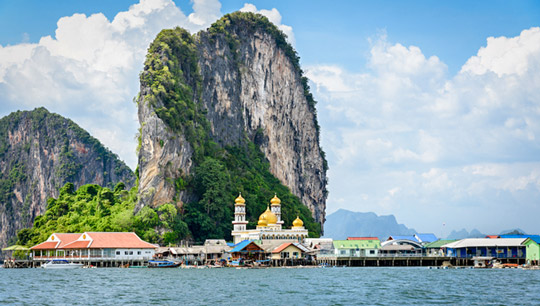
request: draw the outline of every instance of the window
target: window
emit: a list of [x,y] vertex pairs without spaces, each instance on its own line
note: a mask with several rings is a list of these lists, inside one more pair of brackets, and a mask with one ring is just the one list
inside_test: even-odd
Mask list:
[[120,251],[116,251],[116,255],[120,255],[122,253]]
[[375,254],[375,251],[374,250],[370,250],[370,254],[373,254],[371,255]]
[[141,255],[141,251],[137,251],[137,255]]
[[129,255],[133,255],[133,251],[129,251]]
[[128,255],[128,251],[124,251],[124,255]]

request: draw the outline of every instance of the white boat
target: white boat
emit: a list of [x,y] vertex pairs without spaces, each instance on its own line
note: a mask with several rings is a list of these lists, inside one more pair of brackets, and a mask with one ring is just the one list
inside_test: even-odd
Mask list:
[[71,263],[66,260],[58,259],[54,259],[42,265],[42,268],[49,269],[68,269],[79,268],[83,267],[83,264],[77,263]]

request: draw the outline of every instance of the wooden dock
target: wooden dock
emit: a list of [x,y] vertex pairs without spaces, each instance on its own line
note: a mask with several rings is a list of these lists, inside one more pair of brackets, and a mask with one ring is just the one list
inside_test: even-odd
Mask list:
[[[420,267],[449,265],[456,266],[474,266],[474,261],[470,258],[443,257],[421,256],[389,256],[367,257],[336,257],[327,256],[317,259],[317,264],[322,265],[356,267]],[[525,263],[525,258],[514,258],[504,259],[497,259],[502,263],[515,263],[520,265]]]

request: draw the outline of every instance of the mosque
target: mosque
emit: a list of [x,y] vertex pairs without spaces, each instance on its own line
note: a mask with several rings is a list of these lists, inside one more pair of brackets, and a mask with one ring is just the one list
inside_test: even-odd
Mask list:
[[234,214],[233,229],[231,233],[235,244],[245,240],[260,240],[263,242],[274,242],[279,241],[283,242],[294,241],[301,241],[308,236],[308,230],[303,226],[303,222],[298,216],[293,222],[291,229],[283,229],[283,222],[281,219],[281,201],[276,195],[271,199],[270,204],[266,211],[261,214],[255,229],[247,229],[246,212],[246,205],[245,200],[240,194],[235,200],[235,210]]

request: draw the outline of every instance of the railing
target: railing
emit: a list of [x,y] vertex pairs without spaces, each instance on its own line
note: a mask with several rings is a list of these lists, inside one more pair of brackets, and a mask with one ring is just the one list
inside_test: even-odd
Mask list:
[[357,255],[355,254],[345,254],[323,253],[319,253],[317,256],[318,259],[325,258],[380,258],[384,257],[385,258],[408,257],[423,257],[427,258],[440,257],[449,257],[447,256],[428,256],[421,254],[380,254],[382,253],[376,254]]
[[59,259],[84,261],[95,260],[148,260],[153,258],[151,256],[133,255],[124,255],[112,256],[90,255],[90,256],[87,255],[83,256],[34,256],[32,260],[48,260]]
[[494,255],[488,254],[466,254],[466,256],[462,256],[458,254],[459,255],[454,255],[449,257],[454,257],[460,259],[471,259],[475,257],[492,257],[498,259],[526,259],[526,255],[524,254],[519,255],[515,256],[514,255],[506,256],[503,254],[498,254]]
[[378,253],[378,257],[428,257],[422,254],[413,254],[407,253],[399,254],[401,253],[389,254],[384,254],[380,253],[379,255]]

